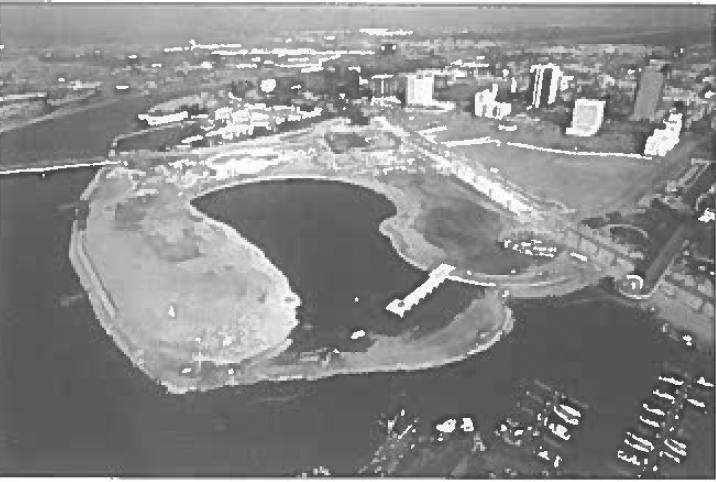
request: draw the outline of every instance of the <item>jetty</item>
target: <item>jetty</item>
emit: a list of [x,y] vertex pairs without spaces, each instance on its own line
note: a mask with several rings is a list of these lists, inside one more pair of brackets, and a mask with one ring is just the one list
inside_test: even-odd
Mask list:
[[457,268],[446,264],[442,264],[430,272],[428,279],[402,300],[396,299],[389,303],[386,308],[389,311],[403,317],[405,313],[414,307],[417,303],[423,299],[447,279],[450,273]]

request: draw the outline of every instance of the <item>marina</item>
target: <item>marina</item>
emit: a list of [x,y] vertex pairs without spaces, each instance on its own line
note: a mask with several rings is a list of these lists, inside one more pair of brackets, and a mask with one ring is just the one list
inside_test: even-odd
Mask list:
[[[708,414],[709,408],[706,403],[695,399],[690,392],[699,391],[699,382],[705,382],[701,386],[706,388],[708,383],[703,377],[697,379],[685,370],[670,363],[664,363],[662,372],[658,377],[650,398],[641,404],[635,428],[636,435],[628,429],[625,433],[624,444],[617,451],[617,460],[613,465],[613,470],[617,473],[631,477],[659,473],[668,476],[677,474],[671,472],[685,462],[688,456],[689,425],[698,425],[700,416]],[[708,396],[713,400],[713,392]]]
[[497,424],[494,435],[501,438],[506,444],[519,449],[542,464],[556,475],[563,473],[565,463],[572,452],[571,442],[573,438],[572,431],[576,430],[583,423],[585,413],[590,409],[586,403],[566,395],[562,392],[538,379],[522,383],[521,396],[516,403],[518,413]]

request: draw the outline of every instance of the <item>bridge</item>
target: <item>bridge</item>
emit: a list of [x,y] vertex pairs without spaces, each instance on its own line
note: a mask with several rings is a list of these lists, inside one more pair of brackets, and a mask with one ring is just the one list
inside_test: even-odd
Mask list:
[[442,264],[431,272],[427,280],[402,300],[396,299],[387,305],[386,309],[391,312],[403,317],[405,313],[413,307],[447,279],[452,271],[457,268],[446,264]]
[[40,161],[31,163],[0,165],[0,175],[6,175],[24,173],[43,173],[51,171],[74,168],[113,165],[121,164],[122,160],[111,160],[104,156],[97,156],[81,159],[67,159]]
[[[0,176],[4,175],[26,173],[43,173],[58,170],[76,168],[114,165],[118,165],[133,158],[139,158],[146,156],[156,159],[164,158],[169,159],[185,156],[189,153],[180,151],[163,151],[135,150],[109,154],[104,156],[95,156],[83,158],[72,158],[36,161],[34,162],[10,164],[0,164]],[[228,146],[218,146],[213,148],[198,149],[194,149],[189,154],[201,154],[218,151],[217,147],[226,150]]]

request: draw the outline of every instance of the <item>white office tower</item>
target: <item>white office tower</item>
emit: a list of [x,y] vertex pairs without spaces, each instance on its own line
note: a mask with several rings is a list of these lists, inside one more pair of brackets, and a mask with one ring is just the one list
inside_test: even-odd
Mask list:
[[559,66],[550,63],[545,65],[533,65],[530,70],[532,81],[531,89],[532,97],[532,105],[536,108],[554,103],[561,85],[561,78],[563,73]]
[[479,92],[475,95],[475,115],[479,117],[486,117],[496,119],[501,119],[508,115],[511,111],[511,104],[502,102],[497,102],[496,99],[498,88],[497,84],[493,84],[491,89],[486,89],[485,91]]
[[683,114],[679,113],[671,113],[668,119],[664,120],[665,128],[655,130],[651,137],[647,138],[644,155],[653,155],[664,156],[678,144],[683,123]]
[[434,78],[432,75],[420,74],[409,74],[407,78],[406,105],[411,106],[428,106],[433,104],[433,98]]
[[571,127],[566,129],[566,134],[583,137],[587,137],[595,135],[601,126],[603,121],[605,105],[605,101],[601,100],[583,99],[577,99],[575,102]]

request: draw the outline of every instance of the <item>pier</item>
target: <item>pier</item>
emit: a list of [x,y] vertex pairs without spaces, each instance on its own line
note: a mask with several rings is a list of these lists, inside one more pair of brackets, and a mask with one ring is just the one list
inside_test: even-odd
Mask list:
[[405,313],[413,307],[447,279],[452,271],[457,268],[446,264],[442,264],[431,272],[428,279],[402,300],[397,299],[388,304],[386,308],[389,311],[403,317]]

